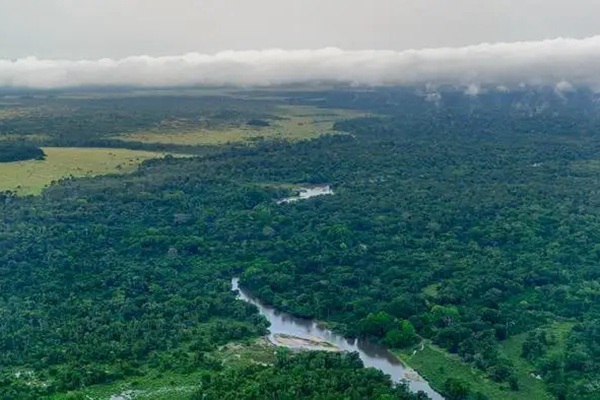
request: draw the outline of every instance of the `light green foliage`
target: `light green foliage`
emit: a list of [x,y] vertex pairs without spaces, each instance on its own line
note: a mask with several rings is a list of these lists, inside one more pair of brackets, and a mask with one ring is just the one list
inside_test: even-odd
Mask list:
[[6,163],[0,163],[0,191],[10,190],[22,195],[33,195],[38,194],[53,181],[71,177],[88,177],[97,175],[117,173],[122,174],[134,171],[143,161],[154,158],[165,157],[164,153],[118,149],[82,148],[43,148],[47,158],[43,160],[35,160]]
[[189,145],[216,145],[228,143],[275,139],[280,140],[304,140],[314,138],[324,134],[329,134],[337,132],[334,128],[334,123],[345,118],[359,117],[365,115],[358,112],[340,110],[320,109],[316,107],[301,106],[273,108],[274,118],[269,119],[269,126],[261,127],[250,126],[243,121],[232,124],[223,123],[215,126],[198,124],[191,124],[186,121],[167,121],[152,129],[115,136],[115,139],[138,142]]

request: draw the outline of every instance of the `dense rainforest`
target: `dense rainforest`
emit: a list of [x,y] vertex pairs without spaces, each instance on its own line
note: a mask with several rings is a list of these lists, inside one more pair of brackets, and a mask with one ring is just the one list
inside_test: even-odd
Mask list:
[[[206,370],[199,392],[191,398],[234,398],[238,389],[248,398],[264,398],[265,393],[279,393],[280,398],[418,398],[374,371],[362,368],[352,355],[283,354],[272,364],[229,369],[211,360],[211,352],[228,342],[249,340],[264,334],[269,327],[253,306],[234,299],[228,279],[240,274],[242,284],[264,301],[293,314],[322,320],[345,335],[366,337],[398,349],[430,341],[513,391],[519,391],[520,379],[500,345],[516,335],[527,334],[519,356],[559,399],[597,399],[600,365],[600,289],[598,264],[600,256],[600,113],[593,93],[583,92],[560,95],[550,92],[492,93],[474,97],[450,91],[434,99],[408,88],[287,93],[287,102],[363,110],[373,116],[340,122],[335,129],[348,133],[299,142],[267,141],[214,148],[198,157],[148,160],[132,175],[60,180],[38,197],[18,197],[8,191],[0,197],[0,332],[1,398],[36,398],[147,373],[151,369],[183,371]],[[326,183],[333,186],[336,195],[279,205],[275,200],[290,194],[290,185]],[[485,398],[449,376],[442,390],[448,399]],[[7,120],[0,127],[15,133],[32,130],[24,121]],[[563,343],[551,331],[555,322],[571,327]]]
[[269,398],[282,399],[304,399],[311,398],[327,400],[359,400],[366,399],[389,400],[426,400],[427,396],[420,394],[415,395],[410,393],[405,386],[390,387],[388,378],[376,369],[364,369],[361,361],[354,352],[345,354],[321,352],[311,352],[296,354],[281,352],[273,365],[267,366],[254,365],[240,370],[229,370],[225,373],[216,374],[205,374],[202,378],[202,388],[192,395],[191,400],[241,399],[260,400]]

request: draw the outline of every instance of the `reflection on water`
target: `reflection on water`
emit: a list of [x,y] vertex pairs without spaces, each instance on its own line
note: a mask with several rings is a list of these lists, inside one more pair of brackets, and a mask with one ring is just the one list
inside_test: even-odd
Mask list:
[[237,278],[232,278],[232,290],[238,291],[238,298],[257,306],[260,312],[271,322],[269,339],[275,344],[274,334],[286,334],[308,339],[317,338],[326,341],[347,351],[358,352],[365,366],[377,368],[386,374],[390,375],[393,381],[398,382],[405,379],[412,390],[426,392],[433,400],[444,400],[441,396],[430,387],[428,383],[413,370],[404,366],[390,351],[385,348],[360,339],[347,339],[320,326],[312,320],[298,318],[286,313],[277,311],[271,307],[264,305],[247,291],[239,287]]

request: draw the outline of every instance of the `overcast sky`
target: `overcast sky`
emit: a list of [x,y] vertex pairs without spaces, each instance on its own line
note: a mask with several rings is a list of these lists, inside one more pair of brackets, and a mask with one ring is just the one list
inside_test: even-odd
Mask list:
[[589,86],[600,92],[600,0],[0,0],[0,86],[48,88],[89,85],[121,85],[154,86],[218,84],[259,85],[327,80],[370,85],[388,84],[453,85],[464,87],[468,93],[476,94],[481,86],[506,88],[522,85],[554,85],[560,92],[578,86]]
[[485,42],[536,40],[560,37],[584,38],[600,33],[600,0],[0,0],[0,59],[12,59],[30,56],[42,58],[92,59],[105,57],[116,58],[145,54],[153,56],[185,54],[189,52],[214,53],[224,50],[241,50],[277,48],[288,49],[316,49],[331,46],[349,50],[366,49],[402,50],[416,48],[470,45]]

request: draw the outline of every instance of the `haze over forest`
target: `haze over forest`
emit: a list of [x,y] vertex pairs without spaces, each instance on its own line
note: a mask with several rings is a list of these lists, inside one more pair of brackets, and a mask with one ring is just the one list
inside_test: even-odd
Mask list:
[[12,61],[0,59],[0,86],[36,88],[54,88],[80,86],[119,85],[148,86],[152,87],[184,85],[270,85],[319,81],[330,81],[363,85],[404,84],[422,84],[433,88],[437,85],[452,85],[468,87],[471,94],[476,94],[480,85],[494,85],[502,90],[515,86],[530,85],[553,85],[560,91],[570,90],[575,86],[585,86],[600,90],[600,77],[596,68],[600,63],[600,35],[585,39],[558,39],[541,41],[474,45],[466,47],[397,51],[376,50],[346,51],[335,48],[312,50],[226,51],[212,55],[193,53],[177,56],[154,57],[146,56],[134,56],[116,60],[106,58],[98,60],[43,60],[32,57]]

